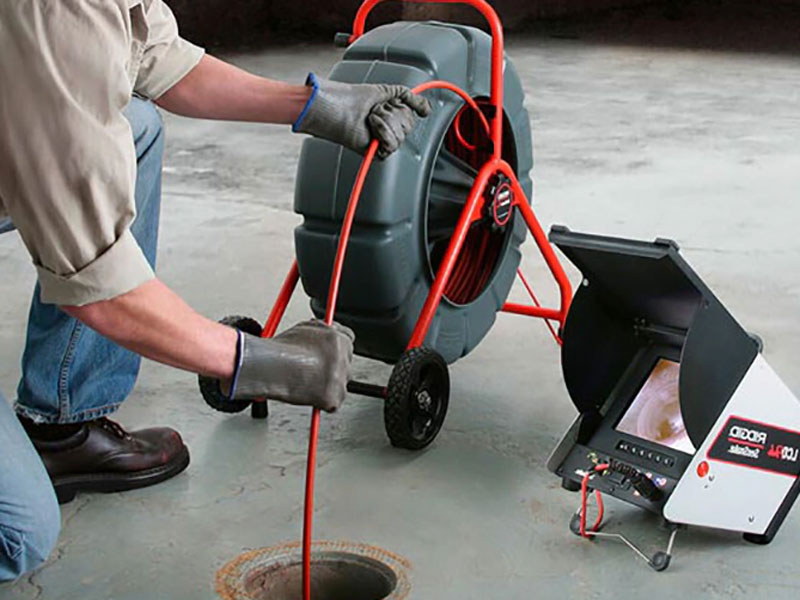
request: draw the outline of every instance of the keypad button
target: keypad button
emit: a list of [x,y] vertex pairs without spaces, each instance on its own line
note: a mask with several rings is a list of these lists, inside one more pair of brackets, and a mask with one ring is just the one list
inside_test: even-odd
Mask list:
[[665,467],[671,467],[675,465],[675,459],[667,456],[662,455],[657,452],[641,448],[626,441],[620,440],[616,447],[619,451],[632,454],[634,456]]

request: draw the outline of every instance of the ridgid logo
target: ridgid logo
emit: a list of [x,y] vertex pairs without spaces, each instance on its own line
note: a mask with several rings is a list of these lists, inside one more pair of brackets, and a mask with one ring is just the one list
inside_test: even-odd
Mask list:
[[758,459],[767,442],[767,433],[763,431],[752,429],[737,425],[733,425],[730,429],[728,436],[728,440],[731,444],[728,450],[730,454]]
[[761,431],[757,431],[738,426],[733,426],[728,435],[728,441],[730,445],[728,449],[728,454],[755,459],[758,459],[765,448],[765,444],[767,440],[767,434]]
[[709,458],[744,466],[796,476],[800,473],[800,432],[793,431],[736,417],[730,417],[707,454]]
[[739,426],[732,426],[729,436],[735,441],[740,441],[762,445],[766,444],[767,440],[767,432],[759,431],[753,429],[749,429]]

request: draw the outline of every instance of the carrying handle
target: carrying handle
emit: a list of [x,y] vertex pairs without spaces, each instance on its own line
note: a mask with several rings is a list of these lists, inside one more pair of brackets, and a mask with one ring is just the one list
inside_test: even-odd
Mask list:
[[[488,23],[492,31],[492,37],[496,40],[502,41],[502,24],[495,10],[484,0],[399,0],[405,3],[430,4],[459,4],[471,6],[480,12],[484,17]],[[367,17],[372,10],[379,4],[388,0],[366,0],[360,7],[355,18],[353,32],[349,39],[350,43],[354,42],[359,37],[364,34],[365,26]]]

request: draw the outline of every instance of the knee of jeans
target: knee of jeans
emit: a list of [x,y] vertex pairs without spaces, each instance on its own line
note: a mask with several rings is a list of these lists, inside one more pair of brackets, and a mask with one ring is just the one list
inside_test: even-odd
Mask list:
[[48,494],[46,498],[39,499],[28,506],[24,515],[16,514],[11,518],[0,521],[0,580],[13,580],[36,568],[46,561],[56,545],[60,529],[60,511],[54,494]]

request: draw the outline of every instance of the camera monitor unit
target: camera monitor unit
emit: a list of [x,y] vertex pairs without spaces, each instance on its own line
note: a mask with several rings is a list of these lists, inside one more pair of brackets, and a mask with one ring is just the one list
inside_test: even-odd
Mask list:
[[[760,355],[760,340],[743,329],[678,252],[676,243],[661,239],[649,242],[585,234],[554,226],[549,237],[580,271],[582,278],[563,329],[562,368],[565,384],[578,415],[548,459],[548,468],[560,478],[565,488],[582,493],[582,508],[572,517],[571,530],[576,515],[585,519],[585,494],[590,488],[659,514],[673,525],[692,525],[742,532],[747,540],[762,544],[772,540],[800,492],[800,402]],[[581,524],[577,531],[582,536],[611,535],[594,529],[588,535]],[[653,568],[665,568],[668,560],[651,560]],[[660,558],[670,555],[670,545]]]

